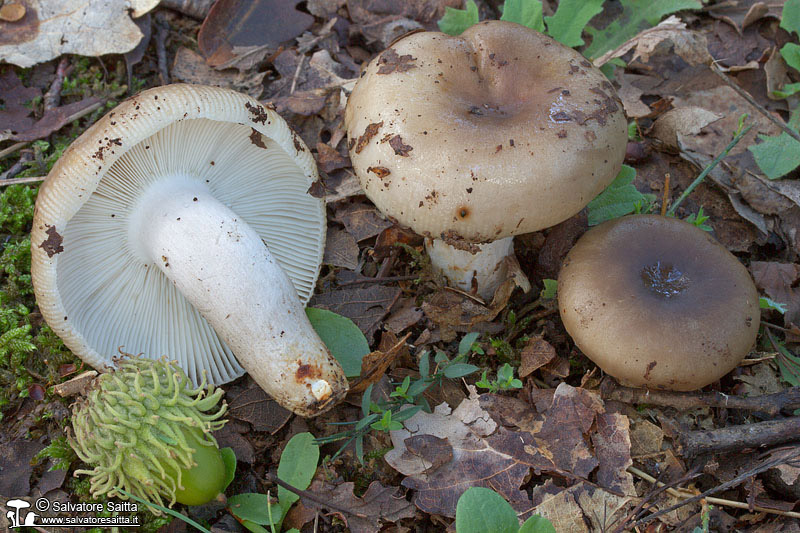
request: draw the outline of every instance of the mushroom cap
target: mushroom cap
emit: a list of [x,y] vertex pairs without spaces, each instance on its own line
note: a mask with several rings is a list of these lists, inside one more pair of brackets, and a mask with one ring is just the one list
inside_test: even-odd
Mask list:
[[124,101],[80,136],[57,161],[38,194],[32,233],[32,275],[37,302],[46,321],[74,353],[99,370],[110,364],[119,349],[156,358],[166,355],[177,361],[196,384],[206,370],[211,383],[226,383],[244,372],[232,353],[209,324],[154,264],[142,264],[128,238],[131,212],[141,194],[159,175],[179,174],[198,181],[257,232],[291,280],[303,305],[311,298],[324,248],[326,218],[323,201],[306,193],[318,176],[315,161],[303,142],[273,110],[244,95],[214,87],[175,84],[147,90]]
[[606,372],[628,385],[683,391],[698,389],[719,379],[735,367],[746,355],[755,342],[760,322],[758,293],[747,270],[733,255],[706,232],[684,221],[656,215],[634,215],[606,222],[590,230],[581,237],[566,257],[558,279],[558,298],[561,317],[566,329],[582,352]]
[[627,139],[623,108],[610,82],[579,53],[529,28],[511,22],[487,21],[472,26],[456,38],[439,32],[417,32],[399,40],[377,57],[365,68],[349,99],[345,113],[351,161],[367,195],[382,212],[421,234],[453,241],[484,242],[553,226],[578,212],[613,180],[622,166]]

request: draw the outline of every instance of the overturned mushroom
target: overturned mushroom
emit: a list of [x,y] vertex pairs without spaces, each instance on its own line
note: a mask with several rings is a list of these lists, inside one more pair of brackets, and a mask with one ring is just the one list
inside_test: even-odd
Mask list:
[[122,103],[78,138],[57,162],[38,194],[32,236],[32,271],[36,297],[44,318],[72,351],[99,370],[109,363],[119,347],[155,358],[165,355],[176,360],[196,384],[206,371],[212,384],[228,382],[246,371],[280,404],[305,417],[321,413],[344,395],[348,385],[342,370],[312,328],[302,308],[312,294],[324,248],[325,206],[306,192],[317,176],[315,163],[306,146],[274,111],[243,95],[213,87],[174,85],[148,90]]
[[383,213],[424,236],[433,263],[453,284],[489,298],[504,277],[504,259],[513,253],[512,236],[552,226],[574,215],[613,180],[621,167],[626,145],[626,124],[621,104],[606,77],[578,53],[533,30],[511,22],[487,21],[473,26],[457,37],[434,32],[414,33],[397,41],[366,66],[349,99],[345,114],[351,161],[367,195]]
[[759,301],[757,291],[745,267],[729,252],[706,232],[681,220],[653,215],[636,215],[609,221],[588,231],[567,255],[558,279],[558,297],[561,316],[566,329],[582,352],[606,372],[627,385],[682,391],[699,389],[719,379],[739,364],[755,342],[760,322]]

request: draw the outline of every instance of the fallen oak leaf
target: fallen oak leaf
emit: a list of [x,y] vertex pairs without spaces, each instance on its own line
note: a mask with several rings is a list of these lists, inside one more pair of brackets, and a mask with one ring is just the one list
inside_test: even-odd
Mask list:
[[[414,506],[404,498],[403,494],[398,494],[398,487],[386,486],[375,480],[371,483],[362,497],[355,496],[353,492],[354,482],[346,482],[332,488],[328,484],[323,485],[320,481],[315,481],[310,488],[310,492],[323,501],[329,502],[335,508],[327,508],[324,504],[308,500],[304,501],[304,505],[311,508],[330,509],[342,518],[352,533],[373,533],[380,530],[382,523],[393,523],[405,518],[410,518],[415,515]],[[347,509],[346,513],[341,511]]]

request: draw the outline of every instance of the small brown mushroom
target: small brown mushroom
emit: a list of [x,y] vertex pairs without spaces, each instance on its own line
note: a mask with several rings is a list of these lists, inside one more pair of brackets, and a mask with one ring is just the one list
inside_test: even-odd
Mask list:
[[566,329],[582,352],[605,371],[627,385],[682,391],[699,389],[719,379],[739,364],[755,342],[760,320],[758,293],[747,270],[734,256],[707,233],[681,220],[654,215],[636,215],[609,221],[588,231],[567,255],[558,280],[559,309]]

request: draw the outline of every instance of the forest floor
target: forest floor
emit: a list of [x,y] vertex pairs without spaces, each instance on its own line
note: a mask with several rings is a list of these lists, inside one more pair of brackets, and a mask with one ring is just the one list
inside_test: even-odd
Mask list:
[[[275,404],[247,375],[225,386],[229,422],[215,437],[238,457],[237,475],[225,494],[276,493],[276,468],[289,438],[306,431],[321,439],[367,417],[362,396],[369,390],[373,401],[397,399],[419,378],[422,359],[436,383],[409,399],[430,407],[401,422],[368,425],[353,439],[322,444],[322,462],[308,490],[317,501],[302,496],[282,524],[303,531],[453,531],[457,499],[470,485],[490,488],[509,500],[522,521],[535,513],[550,519],[557,531],[693,531],[800,532],[800,446],[798,429],[800,372],[800,146],[798,139],[800,80],[800,2],[670,0],[653,3],[586,1],[582,12],[568,0],[560,18],[556,0],[542,2],[548,32],[584,53],[612,79],[630,123],[626,167],[616,193],[554,227],[516,237],[517,278],[530,280],[505,283],[491,302],[446,287],[427,261],[421,237],[392,223],[365,197],[351,166],[343,117],[346,100],[363,66],[408,30],[435,30],[447,7],[464,8],[459,0],[408,0],[217,1],[167,0],[136,19],[102,1],[90,9],[98,27],[115,25],[108,36],[76,31],[54,44],[31,8],[18,21],[9,0],[0,9],[0,305],[0,497],[91,502],[87,478],[71,476],[81,464],[63,440],[74,398],[58,396],[53,387],[88,370],[45,324],[34,299],[30,276],[30,229],[38,186],[66,146],[123,99],[147,88],[177,82],[218,85],[272,103],[310,148],[318,163],[328,216],[327,243],[316,292],[309,305],[349,317],[365,336],[370,350],[346,400],[318,418],[302,419]],[[674,215],[703,226],[748,268],[762,297],[762,325],[756,346],[737,368],[699,393],[645,393],[618,386],[578,350],[562,324],[553,290],[563,259],[579,237],[600,220],[639,211],[664,212],[733,140],[743,117],[750,129],[679,207]],[[213,531],[246,531],[222,501],[200,506],[175,508]],[[138,512],[148,531],[192,531],[183,521]],[[480,20],[500,18],[498,2],[477,2]],[[16,56],[11,48],[34,42],[42,44]],[[470,25],[468,12],[444,24]],[[378,414],[399,410],[384,403]],[[678,17],[642,35],[669,16]]]

